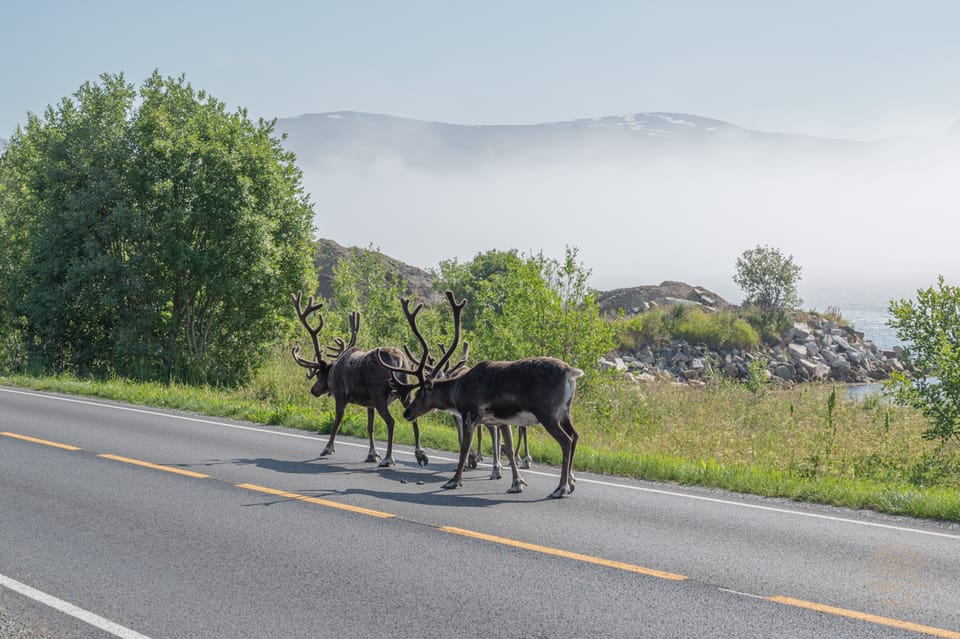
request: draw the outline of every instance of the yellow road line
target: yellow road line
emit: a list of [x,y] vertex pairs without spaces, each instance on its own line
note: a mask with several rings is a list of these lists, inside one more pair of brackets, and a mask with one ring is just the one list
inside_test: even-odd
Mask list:
[[110,454],[101,454],[97,456],[99,457],[112,460],[141,466],[157,470],[160,470],[196,478],[208,478],[208,475],[178,468],[169,466],[155,464],[148,462],[119,456]]
[[0,432],[1,435],[26,441],[72,451],[79,451],[81,448],[69,445],[31,437],[10,432]]
[[252,484],[242,483],[236,485],[236,487],[262,493],[325,506],[357,513],[380,518],[392,518],[397,516],[393,514],[322,499],[294,493],[279,490]]
[[591,556],[533,544],[458,528],[445,526],[438,529],[442,531],[463,536],[546,554],[646,575],[664,579],[680,581],[688,579],[684,576],[652,569],[617,561],[609,560]]
[[960,639],[960,632],[937,628],[851,610],[780,596],[766,598],[772,602],[788,605],[872,623],[948,639]]

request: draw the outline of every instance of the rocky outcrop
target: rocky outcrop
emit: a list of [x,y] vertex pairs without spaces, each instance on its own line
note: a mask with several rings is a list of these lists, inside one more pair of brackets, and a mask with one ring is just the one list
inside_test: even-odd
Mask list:
[[832,381],[847,383],[863,383],[887,379],[893,371],[909,370],[909,363],[904,361],[902,349],[882,350],[853,328],[816,315],[806,321],[796,323],[781,335],[778,343],[763,345],[752,351],[733,349],[712,352],[702,345],[693,345],[677,339],[661,345],[645,345],[635,350],[622,350],[604,360],[600,367],[621,370],[637,381],[671,380],[698,383],[711,376],[721,375],[729,378],[747,379],[751,362],[762,361],[770,381],[777,383]]
[[708,311],[713,310],[730,308],[733,306],[718,295],[704,288],[676,281],[665,281],[658,285],[649,285],[598,292],[596,297],[602,316],[618,316],[622,312],[624,316],[631,317],[655,308],[680,304],[701,307]]

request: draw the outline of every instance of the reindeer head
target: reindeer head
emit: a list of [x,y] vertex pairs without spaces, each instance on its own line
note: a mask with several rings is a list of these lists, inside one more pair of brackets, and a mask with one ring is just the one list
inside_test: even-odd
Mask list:
[[333,346],[327,346],[328,354],[334,360],[329,362],[324,360],[324,354],[319,343],[319,334],[324,324],[322,314],[316,313],[320,323],[315,327],[311,326],[308,316],[322,309],[323,303],[314,303],[312,295],[308,300],[306,310],[301,307],[302,293],[298,292],[291,297],[294,307],[301,322],[310,334],[316,356],[316,360],[308,360],[300,355],[300,345],[295,345],[292,349],[292,355],[297,363],[308,369],[307,379],[316,378],[310,392],[315,396],[319,397],[329,392],[328,381],[328,374],[331,367],[339,356],[355,346],[359,329],[360,319],[360,312],[354,312],[349,315],[351,330],[351,338],[348,344],[339,338],[335,338]]

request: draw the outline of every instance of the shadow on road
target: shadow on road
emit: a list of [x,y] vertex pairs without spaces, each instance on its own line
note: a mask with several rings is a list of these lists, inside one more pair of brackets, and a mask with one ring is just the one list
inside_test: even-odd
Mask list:
[[[228,460],[207,460],[203,466],[230,465],[250,465],[280,473],[292,475],[368,475],[375,474],[393,485],[402,484],[406,489],[396,490],[378,490],[355,488],[324,490],[314,486],[289,490],[294,493],[308,497],[323,498],[340,495],[360,495],[399,502],[442,507],[489,507],[504,503],[543,501],[547,496],[530,498],[525,494],[506,494],[511,481],[507,471],[501,480],[489,480],[489,469],[484,468],[466,471],[463,486],[457,489],[447,490],[440,487],[453,476],[456,467],[454,463],[437,464],[427,468],[420,467],[413,463],[399,463],[393,467],[380,467],[373,463],[355,462],[338,464],[327,458],[316,458],[302,461],[282,460],[271,458],[239,458]],[[268,505],[296,499],[283,497],[261,504]],[[496,494],[491,494],[491,489],[498,490]]]

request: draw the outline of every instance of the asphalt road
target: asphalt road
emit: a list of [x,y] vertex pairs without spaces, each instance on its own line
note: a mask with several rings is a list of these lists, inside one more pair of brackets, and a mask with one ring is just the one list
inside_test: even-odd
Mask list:
[[510,479],[488,480],[488,467],[467,472],[463,489],[441,490],[454,468],[452,455],[430,450],[431,465],[420,469],[402,446],[394,470],[364,463],[366,443],[342,437],[334,457],[317,459],[325,439],[314,434],[82,398],[60,396],[0,387],[0,637],[194,638],[329,637],[857,637],[960,636],[960,527],[699,489],[578,474],[577,493],[560,501],[546,499],[559,480],[551,468],[523,471],[529,485],[521,495],[506,494]]

